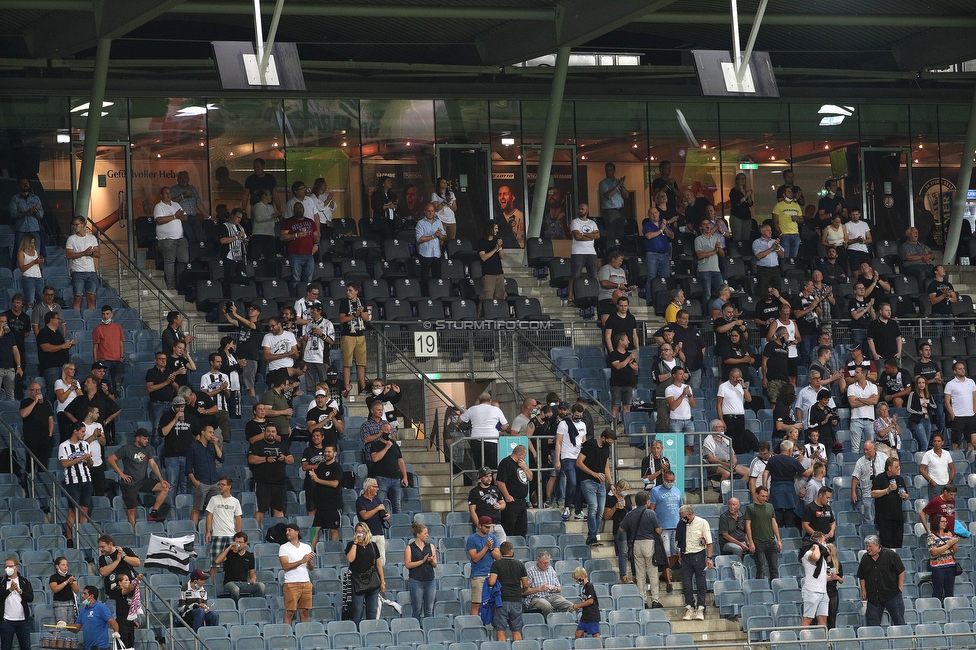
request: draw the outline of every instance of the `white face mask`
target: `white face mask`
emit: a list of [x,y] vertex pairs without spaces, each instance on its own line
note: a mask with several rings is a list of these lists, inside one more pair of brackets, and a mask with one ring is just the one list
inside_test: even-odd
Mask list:
[[794,201],[795,200],[791,197],[784,197],[784,201],[788,203],[790,203]]
[[664,482],[663,485],[665,488],[669,490],[673,488],[674,486],[674,482]]
[[58,569],[57,572],[60,576],[65,576],[67,575],[67,571],[65,571]]
[[15,573],[15,568],[13,567],[5,567],[5,572],[8,577],[12,577]]
[[102,319],[102,323],[106,325],[110,324],[112,322],[112,318],[107,318],[109,319]]
[[380,389],[372,389],[372,393],[374,396],[378,396],[382,394],[384,390]]

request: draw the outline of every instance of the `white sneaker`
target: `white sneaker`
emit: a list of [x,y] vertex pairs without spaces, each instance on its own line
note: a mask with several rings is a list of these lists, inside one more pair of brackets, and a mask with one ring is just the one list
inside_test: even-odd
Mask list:
[[694,611],[691,605],[686,605],[686,612],[682,619],[686,621],[692,620],[694,616]]
[[696,613],[694,617],[696,621],[697,620],[705,620],[705,616],[704,614],[705,608],[701,606],[699,606]]
[[568,507],[564,507],[562,515],[562,519],[565,521],[569,519],[570,517],[570,510]]

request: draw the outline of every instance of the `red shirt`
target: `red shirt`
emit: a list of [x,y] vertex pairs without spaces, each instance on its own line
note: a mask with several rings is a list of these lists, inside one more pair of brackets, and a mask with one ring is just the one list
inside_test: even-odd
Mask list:
[[313,234],[315,225],[313,221],[304,216],[300,218],[294,217],[286,219],[279,228],[280,232],[294,233],[303,232],[308,235],[286,242],[288,253],[294,255],[311,255],[315,244]]
[[98,353],[96,361],[106,360],[118,362],[122,360],[122,348],[121,343],[124,339],[124,332],[119,324],[113,322],[107,325],[103,323],[99,324],[92,332],[92,340],[93,344],[98,345]]
[[929,527],[934,530],[934,524],[932,520],[932,515],[941,514],[947,518],[947,530],[949,534],[953,534],[955,517],[955,500],[951,501],[945,501],[941,495],[939,495],[931,500],[923,509],[923,513],[929,515]]

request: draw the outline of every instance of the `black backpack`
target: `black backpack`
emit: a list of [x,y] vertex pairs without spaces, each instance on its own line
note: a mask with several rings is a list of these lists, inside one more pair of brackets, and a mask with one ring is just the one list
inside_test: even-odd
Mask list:
[[265,541],[269,543],[277,544],[281,545],[287,542],[286,529],[286,523],[277,523],[267,530],[265,536]]

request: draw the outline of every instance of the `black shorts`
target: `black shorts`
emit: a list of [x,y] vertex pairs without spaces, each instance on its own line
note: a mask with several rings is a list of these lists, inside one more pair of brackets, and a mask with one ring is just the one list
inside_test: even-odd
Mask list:
[[970,436],[976,432],[976,416],[969,416],[967,417],[957,417],[953,419],[951,424],[952,442],[959,445],[966,444],[968,441],[964,439],[964,436]]
[[[93,485],[91,482],[82,482],[84,483],[66,484],[65,487],[66,492],[83,508],[89,509],[92,507]],[[74,505],[69,501],[69,509],[74,509]]]
[[255,488],[257,507],[257,512],[264,512],[270,509],[285,512],[287,501],[287,486],[283,484],[271,484],[257,483]]
[[340,509],[320,507],[316,509],[312,525],[321,529],[328,529],[337,530],[340,528],[342,511]]
[[140,481],[132,481],[128,483],[120,482],[122,497],[126,508],[131,509],[139,506],[139,494],[144,492],[151,493],[155,487],[159,484],[160,481],[148,476]]
[[317,510],[316,503],[316,487],[314,483],[313,484],[304,486],[305,502],[306,512],[313,512]]

